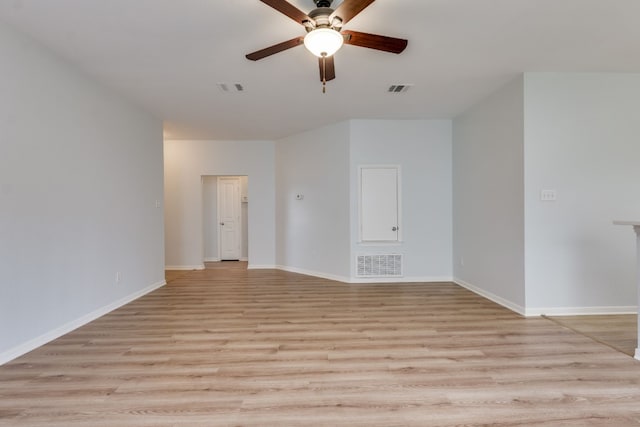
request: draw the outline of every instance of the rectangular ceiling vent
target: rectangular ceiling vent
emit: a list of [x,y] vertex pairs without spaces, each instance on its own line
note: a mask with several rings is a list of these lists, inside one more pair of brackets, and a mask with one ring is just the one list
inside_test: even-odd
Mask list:
[[357,263],[357,268],[356,277],[402,277],[402,254],[367,254],[365,255],[357,255],[356,259]]
[[390,93],[403,93],[407,92],[410,88],[414,86],[413,84],[396,84],[390,86],[387,91]]
[[245,90],[243,85],[239,83],[217,83],[217,87],[223,92],[230,92],[228,93],[235,92],[233,93],[244,92],[244,89]]

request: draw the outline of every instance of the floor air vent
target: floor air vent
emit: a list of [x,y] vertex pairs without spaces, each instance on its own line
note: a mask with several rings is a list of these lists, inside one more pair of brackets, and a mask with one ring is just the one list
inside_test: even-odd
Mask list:
[[370,255],[357,255],[357,277],[402,277],[402,254],[372,254]]

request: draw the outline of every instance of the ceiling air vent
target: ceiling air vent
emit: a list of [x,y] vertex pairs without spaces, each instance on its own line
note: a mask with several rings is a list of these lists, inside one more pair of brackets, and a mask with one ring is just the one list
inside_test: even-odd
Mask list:
[[217,83],[217,87],[223,92],[229,92],[227,93],[234,92],[238,93],[240,92],[244,92],[244,89],[245,90],[243,85],[239,83]]
[[390,86],[387,91],[390,93],[404,93],[408,91],[413,85],[414,84],[396,84]]

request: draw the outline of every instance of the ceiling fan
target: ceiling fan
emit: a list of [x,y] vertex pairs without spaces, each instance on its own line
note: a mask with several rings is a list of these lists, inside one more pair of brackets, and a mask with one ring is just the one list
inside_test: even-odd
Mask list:
[[335,79],[335,67],[333,55],[343,44],[347,44],[399,54],[406,48],[408,40],[342,29],[344,25],[371,4],[375,0],[344,0],[335,10],[331,8],[332,0],[313,0],[316,6],[314,10],[306,14],[285,0],[260,0],[305,27],[307,34],[257,51],[246,55],[247,59],[255,61],[303,44],[315,55],[319,58],[320,76],[323,86],[323,94],[326,90],[326,82]]

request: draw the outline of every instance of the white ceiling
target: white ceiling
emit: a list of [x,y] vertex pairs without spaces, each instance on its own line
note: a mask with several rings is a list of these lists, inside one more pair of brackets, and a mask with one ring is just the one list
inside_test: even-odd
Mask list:
[[[344,27],[349,29],[409,39],[409,45],[403,54],[397,55],[347,45],[335,55],[337,79],[328,83],[328,92],[322,95],[317,60],[301,46],[253,63],[243,55],[305,33],[303,27],[257,0],[0,0],[0,19],[35,38],[106,85],[113,88],[164,120],[166,137],[180,139],[276,139],[333,122],[354,118],[388,119],[451,118],[523,71],[640,72],[640,0],[377,0]],[[239,94],[220,92],[216,83],[242,83],[247,92]],[[408,93],[393,95],[385,92],[389,85],[399,83],[416,84]],[[290,0],[305,13],[314,8],[312,0]]]

